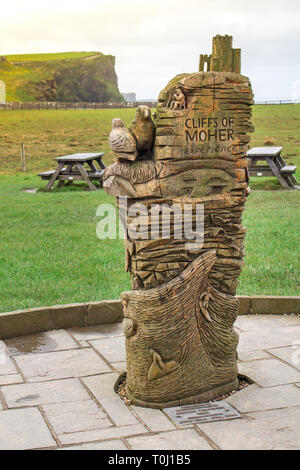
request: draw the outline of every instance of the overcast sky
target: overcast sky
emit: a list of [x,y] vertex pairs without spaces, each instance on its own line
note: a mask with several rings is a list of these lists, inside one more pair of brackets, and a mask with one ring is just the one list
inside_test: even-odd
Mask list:
[[212,36],[228,34],[233,36],[233,47],[242,48],[242,74],[248,76],[251,80],[256,100],[287,99],[300,99],[300,0],[145,0],[53,0],[49,1],[25,0],[10,0],[1,4],[0,55],[22,53],[81,51],[98,51],[116,56],[116,67],[120,92],[136,92],[138,99],[157,98],[159,92],[171,78],[180,73],[198,71],[199,53],[211,53]]

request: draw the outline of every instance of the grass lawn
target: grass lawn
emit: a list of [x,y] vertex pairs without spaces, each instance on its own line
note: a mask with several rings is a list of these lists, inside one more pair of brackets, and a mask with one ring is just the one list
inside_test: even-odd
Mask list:
[[[113,160],[107,141],[113,117],[120,116],[129,125],[135,113],[134,109],[110,110],[56,111],[0,111],[0,198],[1,210],[0,223],[1,229],[0,252],[0,312],[39,306],[118,298],[121,292],[130,288],[129,274],[124,272],[124,253],[122,240],[99,240],[96,236],[96,210],[99,203],[115,201],[103,191],[89,192],[82,186],[56,189],[50,193],[37,192],[33,194],[23,191],[34,187],[43,188],[46,184],[33,174],[54,167],[55,156],[71,153],[106,151],[105,163],[109,164]],[[274,178],[252,178],[250,186],[254,189],[249,196],[244,214],[244,224],[247,228],[245,265],[240,279],[238,294],[299,295],[299,259],[300,191],[283,191]],[[255,106],[253,119],[256,130],[251,142],[251,146],[263,145],[265,140],[274,139],[274,145],[283,145],[287,163],[298,165],[298,182],[300,182],[300,131],[297,123],[300,119],[300,105],[282,105],[278,106]],[[25,141],[27,158],[27,174],[20,172],[19,144]],[[263,187],[278,189],[277,191],[259,190]]]
[[96,216],[96,208],[102,202],[115,201],[102,190],[96,192],[86,191],[82,185],[82,190],[60,190],[49,193],[39,192],[35,194],[22,192],[25,188],[44,187],[46,183],[35,176],[10,175],[1,177],[0,192],[1,216],[0,271],[0,312],[37,306],[118,298],[123,290],[130,288],[129,276],[124,271],[124,253],[122,240],[99,240],[96,236],[96,226],[99,219]]
[[[78,152],[93,152],[102,151],[106,154],[104,161],[108,164],[112,162],[113,157],[108,144],[108,138],[111,127],[111,118],[118,117],[124,120],[125,125],[129,126],[135,115],[135,109],[101,109],[93,110],[0,110],[0,174],[21,171],[20,154],[20,146],[23,141],[26,149],[26,168],[29,173],[36,173],[53,168],[55,156]],[[273,146],[283,146],[283,155],[288,165],[297,165],[296,177],[300,185],[300,104],[291,104],[287,105],[259,105],[253,106],[253,123],[255,127],[255,133],[251,135],[251,147],[258,146],[263,146],[265,141],[273,142]],[[257,177],[251,179],[251,186],[255,189],[282,189],[276,178]]]
[[124,120],[125,125],[129,126],[135,115],[135,109],[102,109],[100,110],[19,110],[15,111],[5,110],[0,110],[0,173],[14,173],[21,170],[20,153],[21,142],[25,143],[26,159],[26,169],[28,173],[36,173],[56,167],[55,157],[78,152],[105,152],[104,162],[109,165],[114,159],[109,147],[108,138],[111,128],[111,122],[114,117],[119,117]]
[[[295,177],[300,185],[300,104],[288,104],[286,105],[259,105],[253,106],[253,123],[255,127],[255,132],[251,136],[251,147],[263,146],[268,141],[273,146],[283,146],[282,156],[288,165],[297,165]],[[251,187],[257,189],[282,189],[276,178],[270,177],[255,177],[251,179]]]

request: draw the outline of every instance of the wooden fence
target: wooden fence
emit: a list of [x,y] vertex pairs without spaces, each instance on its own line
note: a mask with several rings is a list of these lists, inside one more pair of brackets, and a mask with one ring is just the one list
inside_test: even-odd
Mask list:
[[0,104],[0,109],[15,110],[19,110],[30,109],[34,110],[47,109],[98,109],[123,108],[135,108],[141,105],[146,105],[154,109],[157,105],[157,101],[152,102],[131,102],[109,103],[97,103],[81,102],[75,103],[53,102],[8,102]]
[[275,100],[271,101],[255,101],[254,105],[264,105],[281,104],[299,104],[300,102],[300,100]]

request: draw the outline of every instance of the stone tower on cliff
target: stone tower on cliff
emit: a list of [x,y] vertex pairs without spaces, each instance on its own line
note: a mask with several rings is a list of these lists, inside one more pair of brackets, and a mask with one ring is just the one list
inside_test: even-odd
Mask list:
[[[199,71],[201,72],[206,71],[233,72],[240,74],[241,68],[241,49],[232,49],[232,36],[226,35],[224,36],[218,35],[213,38],[212,43],[212,54],[208,55],[200,54]],[[207,64],[207,68],[205,69],[205,64]]]

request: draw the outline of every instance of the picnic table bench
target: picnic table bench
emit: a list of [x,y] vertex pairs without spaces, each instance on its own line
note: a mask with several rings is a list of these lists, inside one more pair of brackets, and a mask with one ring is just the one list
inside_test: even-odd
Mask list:
[[[77,153],[54,158],[59,163],[56,169],[39,173],[38,176],[45,180],[49,180],[45,188],[45,191],[49,191],[57,180],[59,181],[58,185],[61,186],[66,182],[71,183],[76,180],[82,180],[86,182],[91,191],[97,189],[94,182],[102,183],[102,177],[105,167],[104,163],[102,161],[102,157],[105,153]],[[84,168],[85,163],[88,165],[89,169]]]
[[[277,178],[282,187],[286,189],[300,189],[300,186],[297,186],[297,182],[293,174],[295,173],[297,166],[288,166],[281,155],[282,147],[255,147],[247,152],[247,157],[249,160],[248,171],[250,176],[273,176]],[[260,161],[264,161],[266,165],[257,164]]]

